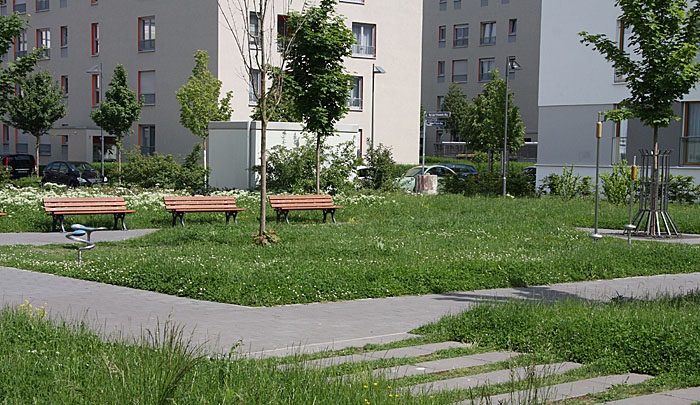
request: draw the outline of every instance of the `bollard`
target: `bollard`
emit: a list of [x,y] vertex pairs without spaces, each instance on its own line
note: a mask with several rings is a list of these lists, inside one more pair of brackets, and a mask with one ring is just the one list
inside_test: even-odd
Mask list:
[[628,237],[628,244],[632,245],[631,244],[631,236],[632,232],[636,229],[636,226],[632,223],[633,219],[634,193],[634,185],[637,174],[636,157],[635,155],[631,169],[630,178],[630,190],[629,192],[630,196],[629,223],[623,227],[627,233]]
[[598,120],[596,124],[596,139],[597,145],[596,158],[595,201],[595,223],[594,232],[588,236],[596,242],[603,237],[599,232],[599,176],[600,154],[600,143],[602,136],[602,128],[601,113],[598,113]]

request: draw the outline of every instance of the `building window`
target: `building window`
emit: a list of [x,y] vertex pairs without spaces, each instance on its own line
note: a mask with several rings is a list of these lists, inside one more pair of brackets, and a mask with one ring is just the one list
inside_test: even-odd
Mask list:
[[101,101],[101,95],[100,86],[101,88],[100,75],[98,74],[93,74],[92,77],[92,106],[94,107],[99,106],[99,105]]
[[260,20],[258,14],[254,12],[249,12],[249,36],[250,34],[249,43],[249,47],[256,50],[260,42]]
[[468,60],[452,60],[452,82],[466,82],[468,78]]
[[16,152],[16,153],[20,153],[24,154],[28,153],[28,144],[26,143],[16,143],[16,148],[15,146]]
[[94,56],[99,55],[99,39],[100,41],[99,24],[97,23],[92,23],[91,26],[91,54]]
[[63,75],[60,79],[60,82],[63,96],[66,97],[68,96],[69,92],[68,80],[68,76]]
[[484,7],[488,6],[488,0],[481,0],[481,6]]
[[453,47],[457,48],[458,47],[468,47],[469,28],[468,24],[454,25],[453,43]]
[[155,76],[155,71],[139,71],[138,74],[138,84],[139,98],[143,101],[144,105],[156,105]]
[[437,100],[436,107],[437,105],[437,110],[441,110],[444,102],[444,96],[437,96]]
[[155,125],[139,125],[139,144],[141,151],[141,155],[152,155],[155,151]]
[[439,26],[438,29],[438,40],[439,48],[444,48],[446,44],[446,26]]
[[517,19],[511,19],[509,20],[508,33],[508,42],[516,42],[517,32]]
[[252,70],[250,74],[251,75],[250,79],[249,90],[249,105],[255,105],[261,92],[261,75],[260,71],[256,70]]
[[50,29],[46,28],[41,29],[37,29],[36,34],[37,48],[43,48],[42,59],[50,59],[50,54],[51,42]]
[[496,44],[496,22],[486,22],[481,24],[481,34],[480,41],[481,45],[492,45]]
[[681,139],[684,145],[683,152],[683,164],[700,165],[700,103],[696,102],[685,103],[686,115],[684,138]]
[[39,147],[39,155],[42,156],[51,156],[52,152],[51,151],[51,144],[40,144]]
[[454,9],[457,10],[461,9],[461,4],[462,4],[461,0],[454,0]]
[[139,18],[139,51],[151,51],[155,50],[156,29],[155,24],[155,17],[151,16],[149,17],[143,17]]
[[66,26],[61,26],[60,29],[60,39],[61,57],[64,58],[68,56],[68,27]]
[[493,77],[493,73],[492,73],[495,68],[495,59],[491,58],[485,59],[479,59],[479,81],[490,81]]
[[353,56],[366,57],[376,57],[376,26],[373,24],[352,23],[352,29],[356,43],[353,46]]
[[445,78],[445,61],[438,61],[437,66],[437,79],[438,83],[440,83],[444,82]]
[[440,11],[443,11],[447,9],[446,4],[447,4],[447,0],[439,0],[439,7]]
[[49,1],[50,0],[36,0],[36,10],[37,12],[42,11],[48,11],[50,6]]
[[[631,33],[631,28],[629,24],[622,20],[617,20],[618,48],[626,54],[630,44],[629,41]],[[614,83],[622,83],[626,82],[626,79],[619,70],[615,70]]]
[[27,47],[28,47],[26,35],[26,31],[22,31],[16,39],[15,44],[15,57],[16,59],[27,55]]
[[277,47],[279,52],[284,52],[289,44],[291,37],[288,24],[289,16],[285,15],[277,15],[277,33],[278,37],[277,42]]
[[14,11],[15,13],[24,14],[26,13],[26,0],[14,0]]
[[8,14],[7,11],[7,1],[9,0],[0,0],[0,15],[6,16]]
[[2,128],[3,153],[7,153],[9,152],[9,148],[10,138],[9,128],[7,125],[3,125]]
[[91,5],[96,5],[98,4],[98,0],[89,0],[91,1]]
[[60,0],[59,3],[59,7],[62,8],[66,8],[67,6],[67,0]]
[[361,111],[363,107],[363,78],[359,76],[356,76],[351,79],[352,84],[352,88],[348,99],[347,104],[350,110]]
[[64,160],[68,160],[68,136],[66,135],[62,135],[60,136],[61,140],[61,158]]

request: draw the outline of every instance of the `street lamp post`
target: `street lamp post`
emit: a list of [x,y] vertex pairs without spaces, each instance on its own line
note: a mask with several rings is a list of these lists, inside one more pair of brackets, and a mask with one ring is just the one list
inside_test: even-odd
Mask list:
[[372,81],[372,100],[371,123],[370,147],[370,149],[374,149],[374,128],[375,106],[375,78],[376,74],[385,74],[386,70],[381,67],[377,65],[373,64]]
[[508,133],[508,120],[509,98],[508,83],[509,77],[509,73],[522,69],[514,57],[509,57],[506,59],[505,80],[505,108],[504,141],[501,164],[502,184],[502,196],[506,197],[507,173],[508,151],[507,145]]
[[[100,63],[94,66],[87,70],[87,73],[92,74],[99,74],[99,101],[101,104],[103,97],[102,90],[103,84],[103,76],[102,61]],[[103,184],[105,179],[105,171],[104,156],[105,152],[104,147],[104,140],[103,131],[100,127],[100,133],[101,155],[101,177]]]

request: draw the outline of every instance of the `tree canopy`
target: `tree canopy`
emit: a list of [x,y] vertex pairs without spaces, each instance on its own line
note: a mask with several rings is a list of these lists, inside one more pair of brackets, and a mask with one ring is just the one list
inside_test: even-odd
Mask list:
[[[0,67],[0,117],[7,115],[7,107],[9,99],[13,97],[15,93],[15,86],[17,82],[28,74],[33,71],[42,52],[40,48],[16,60],[16,61],[7,63]],[[22,31],[26,30],[29,26],[27,17],[14,13],[8,16],[0,16],[0,55],[5,55],[14,45],[16,39]]]
[[470,112],[469,101],[459,85],[455,83],[451,84],[442,104],[441,111],[450,112],[451,114],[450,118],[446,119],[446,127],[452,134],[454,138],[461,139],[461,131],[460,124],[463,120],[467,119]]

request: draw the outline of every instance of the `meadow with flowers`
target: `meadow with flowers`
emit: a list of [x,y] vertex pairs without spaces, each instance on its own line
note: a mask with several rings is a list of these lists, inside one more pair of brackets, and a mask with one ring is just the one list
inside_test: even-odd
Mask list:
[[[346,207],[337,213],[339,224],[323,224],[321,212],[292,212],[289,225],[275,222],[275,214],[268,208],[268,225],[280,235],[282,241],[266,248],[252,244],[252,235],[257,229],[259,196],[250,192],[235,191],[238,206],[249,208],[239,216],[239,224],[225,225],[223,213],[187,214],[185,227],[171,227],[171,216],[164,208],[161,197],[174,192],[124,188],[67,190],[59,188],[38,189],[0,189],[0,210],[10,214],[0,220],[0,231],[49,231],[51,220],[41,207],[42,196],[77,196],[122,195],[136,213],[126,216],[129,228],[162,228],[156,233],[124,242],[102,243],[84,255],[85,262],[78,265],[76,252],[65,245],[36,247],[26,246],[0,246],[0,260],[4,265],[192,298],[252,306],[265,306],[458,291],[655,274],[693,272],[700,268],[699,247],[664,243],[636,242],[631,249],[623,240],[607,238],[595,244],[577,226],[591,226],[593,207],[591,200],[509,199],[452,195],[427,196],[407,194],[355,194],[334,196],[336,203]],[[673,205],[671,211],[683,232],[700,233],[700,209],[693,205]],[[602,204],[601,227],[621,228],[626,221],[626,208]],[[67,217],[67,224],[78,222],[93,226],[111,226],[111,215]]]

